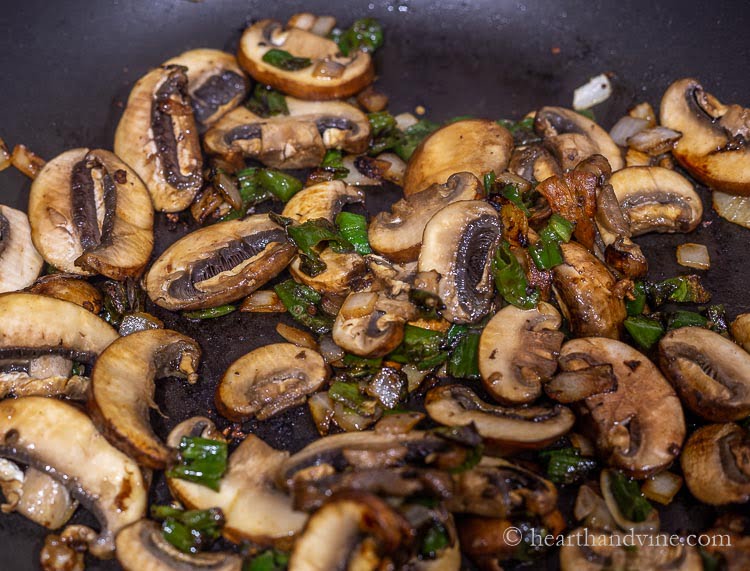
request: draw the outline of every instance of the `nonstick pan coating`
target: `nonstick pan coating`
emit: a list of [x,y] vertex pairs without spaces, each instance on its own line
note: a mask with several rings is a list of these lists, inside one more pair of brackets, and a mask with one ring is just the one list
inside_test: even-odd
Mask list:
[[[210,47],[234,51],[241,31],[253,19],[268,17],[282,20],[299,11],[334,15],[343,26],[365,15],[377,17],[386,29],[386,46],[377,54],[378,88],[390,96],[392,112],[410,111],[423,104],[430,119],[439,121],[458,115],[516,119],[541,104],[571,105],[573,89],[601,71],[614,73],[615,94],[596,109],[597,120],[608,128],[633,103],[646,100],[657,106],[664,89],[676,78],[694,76],[723,101],[749,104],[750,80],[747,73],[750,51],[747,35],[750,7],[748,3],[686,0],[622,2],[499,0],[369,1],[334,0],[282,1],[232,0],[68,1],[28,0],[17,3],[4,2],[0,14],[0,134],[10,146],[21,142],[48,160],[70,147],[112,148],[115,129],[131,86],[139,77],[164,60],[191,48]],[[280,340],[274,329],[278,317],[237,313],[215,321],[195,324],[158,310],[166,325],[196,337],[205,352],[201,381],[193,388],[170,378],[157,387],[157,401],[166,417],[153,416],[161,436],[180,421],[195,414],[213,415],[213,390],[224,368],[236,358],[257,346]],[[725,303],[731,316],[749,310],[747,261],[749,231],[719,220],[711,210],[707,192],[701,191],[706,211],[703,224],[688,240],[708,245],[713,265],[704,278],[717,303]],[[45,531],[17,515],[0,515],[0,569],[12,571],[36,570]],[[315,430],[304,407],[261,424],[245,425],[274,446],[294,451],[316,437]],[[670,507],[661,510],[664,531],[701,531],[714,522],[715,510],[698,504],[683,490]],[[682,273],[675,260],[675,246],[686,239],[681,235],[641,237],[655,279]],[[30,183],[11,168],[0,175],[0,203],[25,209]],[[186,223],[171,225],[158,215],[156,254],[190,229]],[[396,189],[368,190],[367,210],[372,214],[398,198]],[[87,570],[117,569],[117,563],[88,560]],[[169,500],[163,479],[156,478],[154,499]],[[81,509],[72,521],[94,523],[90,516]],[[563,490],[561,504],[569,511],[573,496]],[[556,569],[555,556],[533,567]]]

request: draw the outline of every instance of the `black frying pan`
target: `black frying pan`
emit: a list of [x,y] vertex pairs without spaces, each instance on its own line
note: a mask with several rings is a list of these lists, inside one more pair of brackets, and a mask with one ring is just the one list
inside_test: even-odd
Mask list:
[[[378,87],[391,97],[391,109],[400,113],[424,104],[430,118],[439,121],[457,115],[518,118],[530,109],[545,104],[571,105],[573,89],[601,71],[614,72],[615,95],[596,109],[597,120],[607,128],[633,103],[646,100],[657,106],[664,89],[676,78],[693,75],[722,100],[748,104],[750,45],[747,40],[750,3],[685,0],[594,2],[590,0],[478,0],[388,1],[316,0],[277,2],[250,0],[162,0],[113,2],[28,0],[11,3],[6,0],[0,10],[0,134],[9,144],[24,143],[47,160],[72,147],[111,148],[116,125],[132,84],[152,67],[189,48],[210,47],[235,51],[240,32],[251,19],[269,17],[283,20],[299,10],[335,15],[344,26],[365,15],[377,17],[387,29],[386,46],[377,55]],[[158,388],[157,401],[168,418],[153,417],[161,435],[190,415],[213,413],[212,394],[219,375],[235,358],[256,347],[279,339],[273,330],[277,318],[236,314],[197,326],[165,312],[158,312],[167,325],[198,339],[205,353],[201,382],[194,388],[170,379]],[[689,239],[708,246],[714,266],[704,278],[716,302],[726,304],[731,315],[750,310],[746,264],[750,232],[719,220],[710,209],[709,195],[704,190],[705,222]],[[20,516],[0,514],[0,569],[11,571],[39,569],[38,556],[46,532]],[[314,438],[316,433],[304,407],[262,424],[245,426],[273,445],[295,451]],[[661,510],[664,530],[696,532],[708,528],[717,512],[697,505],[684,490],[670,507]],[[637,240],[646,248],[654,279],[678,274],[674,251],[683,236],[653,236]],[[0,175],[0,203],[26,209],[29,181],[10,169]],[[190,229],[185,223],[170,229],[159,215],[156,254]],[[367,208],[374,213],[397,198],[397,190],[369,192]],[[156,477],[154,496],[163,502],[169,498],[163,479]],[[89,561],[88,569],[117,569],[117,563]],[[89,515],[80,509],[73,522],[94,523]],[[557,568],[553,554],[543,568]],[[569,506],[572,500],[563,492],[562,506]]]

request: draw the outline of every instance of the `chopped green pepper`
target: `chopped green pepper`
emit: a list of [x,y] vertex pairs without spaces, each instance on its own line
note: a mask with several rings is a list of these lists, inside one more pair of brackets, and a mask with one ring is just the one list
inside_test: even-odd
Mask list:
[[178,450],[180,462],[166,472],[168,476],[194,482],[208,487],[216,491],[219,490],[220,481],[226,470],[228,450],[226,442],[199,437],[192,437],[186,436],[181,439]]
[[[448,342],[453,335],[459,335],[458,340],[449,358],[447,372],[455,378],[474,379],[480,379],[478,364],[478,351],[481,332],[471,331],[465,326],[457,325],[453,325],[447,334]],[[461,330],[457,331],[459,327]]]
[[664,328],[658,320],[650,317],[640,315],[627,317],[624,322],[625,329],[639,346],[645,349],[649,349],[664,335]]
[[188,319],[195,320],[201,320],[218,318],[229,314],[235,311],[236,307],[233,305],[228,304],[212,308],[209,308],[192,311],[187,311],[182,313],[182,316]]
[[439,128],[439,124],[423,119],[408,127],[403,131],[403,135],[398,143],[394,147],[394,151],[403,161],[408,161],[418,145],[430,134]]
[[647,288],[643,281],[638,281],[634,283],[633,292],[634,300],[626,300],[626,308],[628,316],[637,316],[642,314],[645,308],[647,296]]
[[340,234],[331,222],[323,218],[312,219],[300,224],[295,224],[293,220],[271,213],[270,216],[273,221],[285,228],[288,236],[298,248],[300,257],[300,270],[311,277],[317,276],[325,270],[327,266],[321,259],[315,247],[324,242],[335,252],[339,253],[350,252],[354,250],[353,244]]
[[645,521],[654,509],[653,507],[641,492],[638,482],[628,478],[621,472],[617,470],[610,470],[610,489],[620,511],[627,520],[637,523]]
[[300,57],[296,57],[284,50],[273,48],[265,53],[262,57],[262,61],[280,69],[287,71],[297,71],[308,67],[313,64],[310,58]]
[[224,515],[221,509],[215,508],[204,510],[182,510],[165,505],[159,506],[155,505],[151,507],[151,516],[155,519],[162,521],[162,534],[167,541],[182,552],[194,554],[208,547],[219,537],[225,521]]
[[350,28],[344,31],[340,30],[334,30],[331,34],[331,39],[337,43],[341,52],[344,56],[348,56],[353,50],[359,50],[369,53],[373,53],[383,45],[383,32],[382,27],[376,19],[372,18],[364,18],[356,20]]
[[336,224],[341,235],[353,245],[356,252],[362,255],[366,255],[373,252],[369,244],[367,228],[367,220],[365,216],[359,214],[348,212],[340,212],[336,218]]
[[648,284],[647,289],[649,295],[649,299],[654,306],[660,306],[668,302],[693,303],[707,303],[710,299],[710,293],[702,286],[699,275],[687,275],[667,279],[660,282]]
[[597,467],[597,463],[595,459],[582,457],[578,448],[572,447],[552,450],[547,450],[540,452],[540,458],[546,461],[546,472],[548,477],[552,482],[560,484],[572,484],[584,478]]
[[289,115],[288,108],[284,94],[275,90],[267,85],[257,84],[253,92],[253,96],[245,102],[245,106],[251,111],[257,115],[265,118],[278,115]]
[[349,173],[349,169],[344,166],[343,161],[343,154],[341,150],[335,149],[328,149],[320,166],[320,167],[325,170],[332,172],[334,179],[344,179]]
[[283,571],[287,569],[290,557],[289,554],[272,549],[269,549],[257,555],[243,564],[242,571]]
[[695,312],[679,310],[670,314],[667,319],[667,329],[670,330],[690,326],[705,327],[708,322],[707,318]]
[[323,334],[331,331],[334,317],[321,309],[320,304],[323,297],[311,287],[295,282],[292,278],[274,286],[274,290],[292,317],[318,334]]
[[444,526],[437,522],[435,522],[427,531],[422,541],[422,544],[420,548],[420,554],[427,559],[435,559],[440,551],[446,548],[450,543],[447,531]]
[[385,359],[400,363],[414,363],[419,370],[428,370],[448,360],[449,354],[442,350],[443,338],[442,333],[407,324],[404,329],[404,337],[401,344]]
[[508,302],[524,309],[530,309],[536,307],[539,301],[540,294],[538,289],[530,287],[522,267],[511,250],[510,246],[505,240],[499,244],[493,258],[491,269],[498,293]]
[[707,327],[713,331],[723,335],[727,333],[729,329],[724,305],[720,304],[708,306],[705,311],[707,319]]

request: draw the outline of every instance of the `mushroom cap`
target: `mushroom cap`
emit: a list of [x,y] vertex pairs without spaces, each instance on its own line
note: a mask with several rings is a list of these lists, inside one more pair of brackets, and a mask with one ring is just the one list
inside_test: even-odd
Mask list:
[[217,408],[222,415],[236,422],[241,422],[254,418],[265,420],[291,407],[304,404],[306,397],[319,389],[329,376],[329,370],[322,356],[315,351],[297,346],[290,343],[278,343],[263,346],[250,352],[236,360],[225,372],[217,388],[215,399]]
[[702,202],[689,180],[673,170],[655,166],[647,167],[626,167],[612,174],[610,181],[620,206],[629,220],[633,237],[650,232],[669,233],[693,231],[700,222],[703,212]]
[[446,320],[455,323],[467,323],[476,322],[489,312],[494,294],[493,281],[490,270],[491,261],[500,233],[500,224],[497,212],[491,205],[483,201],[472,200],[454,202],[438,211],[425,226],[419,258],[418,272],[437,272],[439,279],[436,292],[445,306],[441,313]]
[[70,274],[56,273],[42,276],[27,290],[31,293],[39,294],[74,303],[98,316],[102,308],[103,300],[102,293],[93,285],[84,279]]
[[144,279],[144,288],[153,302],[171,311],[214,307],[240,299],[260,287],[283,270],[295,255],[296,249],[288,240],[284,232],[265,214],[257,214],[242,219],[222,222],[198,229],[173,243],[152,265]]
[[136,173],[110,151],[76,148],[65,152],[46,163],[32,184],[29,200],[29,218],[34,244],[46,261],[58,269],[72,274],[85,275],[99,273],[118,280],[139,275],[147,264],[153,249],[153,208],[147,188]]
[[704,425],[690,435],[681,454],[680,460],[686,484],[690,491],[699,501],[713,505],[725,505],[731,503],[743,503],[750,500],[750,438],[746,430],[733,423]]
[[25,213],[7,206],[0,205],[0,293],[4,293],[21,290],[31,285],[39,275],[44,264],[44,260],[34,247],[29,220]]
[[490,170],[500,175],[508,165],[513,147],[513,136],[503,127],[494,121],[479,119],[468,119],[454,122],[435,131],[422,141],[412,155],[408,163],[403,185],[404,195],[408,196],[424,190],[434,184],[444,184],[452,174],[462,172],[468,172],[480,179]]
[[202,170],[203,162],[197,126],[187,92],[187,77],[184,66],[168,66],[154,69],[139,80],[131,91],[125,110],[116,129],[114,144],[114,153],[135,171],[148,188],[154,209],[166,212],[180,212],[190,205],[203,184]]
[[[347,57],[341,55],[338,45],[333,41],[303,29],[291,27],[282,30],[281,24],[273,20],[265,19],[257,22],[246,29],[241,38],[237,56],[240,64],[256,81],[269,85],[295,97],[312,100],[343,99],[359,92],[374,80],[374,67],[371,56],[367,53],[358,51]],[[312,59],[312,65],[299,70],[290,71],[281,69],[263,61],[264,54],[272,49],[280,49],[286,51],[295,57],[306,57]],[[316,67],[328,62],[343,65],[344,69],[339,77],[323,74],[315,75]]]
[[[740,129],[747,129],[747,111],[736,106],[726,106],[707,93],[696,79],[684,78],[673,83],[665,92],[661,102],[660,116],[663,125],[681,132],[683,136],[677,143],[672,152],[681,165],[696,178],[713,189],[732,194],[750,195],[750,150],[744,143],[744,133],[735,133],[735,126],[729,123],[740,114]],[[732,107],[736,113],[730,113]]]
[[403,263],[418,260],[424,230],[431,217],[445,206],[454,202],[480,198],[484,193],[483,187],[475,175],[467,172],[462,172],[451,175],[445,184],[434,184],[393,204],[390,212],[380,212],[371,221],[368,230],[369,241],[372,248],[377,252],[396,262]]
[[552,305],[541,301],[535,309],[524,310],[512,305],[508,305],[495,314],[482,331],[478,352],[479,369],[484,387],[496,401],[507,404],[523,404],[531,402],[541,395],[543,383],[551,378],[557,367],[557,358],[565,335],[559,329],[562,322],[560,315]]
[[645,356],[628,345],[616,340],[599,337],[573,339],[562,346],[559,361],[562,371],[580,371],[585,374],[586,369],[602,365],[610,365],[617,382],[616,390],[591,396],[581,402],[579,419],[594,434],[596,447],[611,467],[619,468],[632,477],[644,478],[668,467],[679,454],[686,432],[683,410],[675,392],[653,363]]
[[70,404],[55,399],[40,397],[26,397],[0,401],[0,455],[25,462],[59,479],[85,505],[90,508],[99,520],[102,528],[90,550],[99,557],[110,557],[115,548],[114,536],[123,527],[144,517],[147,505],[147,487],[138,465],[127,456],[109,444],[86,414]]
[[715,422],[724,422],[740,420],[750,415],[750,355],[739,346],[717,333],[701,327],[683,327],[669,332],[659,341],[659,361],[662,371],[675,388],[685,405],[703,418]]

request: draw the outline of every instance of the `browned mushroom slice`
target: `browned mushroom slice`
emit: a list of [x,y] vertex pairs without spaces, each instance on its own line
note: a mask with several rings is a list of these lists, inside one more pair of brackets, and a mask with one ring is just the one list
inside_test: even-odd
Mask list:
[[97,315],[101,312],[103,302],[103,297],[100,291],[90,283],[78,276],[60,273],[41,276],[28,290],[32,293],[43,295],[74,303]]
[[553,289],[563,314],[568,321],[574,334],[580,336],[601,336],[615,339],[619,338],[623,322],[627,315],[623,298],[615,292],[615,279],[608,269],[592,254],[582,246],[573,242],[561,244],[564,263],[553,268]]
[[335,320],[332,333],[334,342],[343,349],[358,356],[372,358],[384,356],[397,347],[403,339],[405,323],[416,316],[416,309],[411,302],[401,299],[391,299],[382,292],[355,292],[348,295]]
[[516,147],[513,151],[508,168],[509,171],[531,182],[535,182],[539,183],[553,176],[562,176],[563,172],[560,165],[557,161],[545,147],[539,144],[533,144],[522,147]]
[[179,66],[167,66],[155,69],[140,79],[131,91],[126,108],[116,130],[114,145],[115,154],[131,167],[146,184],[155,210],[167,212],[179,212],[188,207],[203,184],[202,171],[202,157],[197,126],[187,91],[188,83],[186,68]]
[[564,170],[572,169],[581,161],[595,154],[601,154],[607,159],[613,171],[617,171],[623,167],[622,153],[607,132],[590,119],[572,110],[559,107],[544,107],[536,112],[534,127],[535,131],[544,137],[546,145],[550,147]]
[[0,401],[0,456],[22,461],[55,477],[98,518],[102,529],[89,546],[90,552],[98,557],[112,557],[115,547],[115,534],[123,527],[144,517],[147,505],[147,490],[142,474],[136,463],[111,445],[97,430],[88,416],[75,407],[55,399],[39,397]]
[[136,173],[120,159],[109,151],[80,148],[67,151],[46,164],[33,183],[29,200],[29,219],[34,243],[45,260],[58,269],[75,274],[99,273],[118,280],[139,275],[148,261],[153,248],[153,209],[147,189]]
[[244,219],[221,222],[192,232],[171,245],[153,264],[144,279],[145,289],[152,301],[160,306],[171,310],[194,309],[213,307],[240,299],[260,287],[283,270],[297,251],[283,231],[264,214],[248,216]]
[[712,528],[703,532],[709,539],[709,543],[704,549],[707,553],[720,560],[725,566],[726,571],[743,571],[750,568],[750,526],[746,517],[730,513],[725,513],[718,517]]
[[[167,478],[167,482],[173,495],[189,509],[209,509],[215,507],[222,509],[225,517],[225,523],[222,533],[229,541],[238,542],[246,540],[263,545],[273,545],[282,549],[290,548],[295,535],[301,530],[307,518],[305,513],[293,510],[291,497],[276,488],[274,483],[282,464],[288,457],[288,452],[275,450],[253,435],[248,435],[229,457],[227,470],[221,480],[219,492],[199,484],[176,478]],[[211,421],[205,418],[197,417],[183,422],[170,433],[166,443],[173,448],[177,447],[183,436],[201,436],[217,440],[220,435]]]
[[431,217],[445,206],[457,201],[478,199],[485,193],[477,177],[467,172],[461,172],[450,176],[445,184],[434,184],[425,189],[400,200],[391,206],[391,213],[383,212],[376,215],[370,223],[368,233],[370,244],[374,250],[394,261],[402,263],[418,260],[424,230]]
[[42,270],[44,261],[35,248],[32,239],[28,217],[25,213],[7,206],[0,205],[0,293],[18,291],[32,284]]
[[682,407],[673,389],[652,362],[645,356],[623,342],[599,337],[589,337],[569,341],[563,345],[559,360],[561,371],[587,373],[588,368],[610,365],[617,384],[616,390],[587,397],[580,405],[580,419],[593,433],[598,451],[612,467],[619,468],[632,477],[644,478],[668,467],[679,454],[686,431]]
[[265,420],[289,408],[304,404],[308,395],[319,389],[329,376],[329,371],[321,355],[315,351],[299,347],[290,343],[278,343],[263,346],[250,352],[232,363],[224,374],[217,388],[215,400],[217,408],[222,415],[235,421],[241,422],[253,418]]
[[610,181],[618,201],[629,219],[632,232],[635,237],[650,232],[690,232],[700,223],[703,212],[702,203],[692,184],[684,177],[675,171],[659,167],[627,167],[613,174]]
[[88,406],[94,420],[109,441],[144,466],[155,469],[164,469],[176,455],[161,442],[152,429],[149,418],[149,407],[154,408],[155,379],[168,376],[185,377],[191,384],[197,381],[197,369],[201,353],[200,349],[195,341],[177,332],[163,329],[155,329],[134,333],[116,340],[98,358],[92,374],[91,393]]
[[575,422],[575,417],[569,409],[561,405],[520,407],[515,408],[495,406],[484,402],[470,389],[461,385],[447,385],[432,390],[425,396],[425,408],[432,419],[441,424],[449,426],[466,426],[472,422],[489,447],[489,452],[497,454],[505,454],[519,450],[541,448],[553,442],[570,430]]
[[304,188],[293,196],[285,205],[282,215],[301,223],[316,219],[325,219],[333,223],[337,215],[346,204],[363,203],[365,199],[364,191],[341,181],[327,181]]
[[354,252],[337,253],[330,248],[324,248],[319,255],[320,259],[325,265],[326,269],[315,276],[310,276],[300,269],[301,261],[299,256],[295,257],[289,266],[289,272],[295,280],[308,286],[325,295],[344,297],[348,295],[354,286],[364,278],[367,268],[364,258],[360,255]]
[[[374,68],[371,56],[365,52],[357,51],[347,56],[342,55],[338,46],[334,41],[296,27],[283,28],[279,22],[272,20],[261,20],[246,29],[241,38],[238,53],[238,59],[243,68],[255,79],[298,98],[315,100],[345,98],[360,91],[374,80]],[[298,58],[308,58],[311,62],[302,68],[289,70],[274,66],[264,60],[264,55],[271,50],[282,50]]]
[[732,503],[743,503],[750,500],[750,435],[748,431],[733,423],[708,425],[699,428],[688,438],[680,459],[687,486],[692,494],[702,502],[713,505],[724,505]]
[[663,125],[678,131],[683,135],[674,148],[673,155],[694,177],[716,190],[733,194],[744,195],[750,194],[750,150],[747,146],[750,111],[736,104],[724,105],[706,91],[696,79],[686,78],[674,82],[667,90],[662,98],[660,115]]
[[750,355],[737,345],[719,334],[701,327],[684,327],[668,332],[659,343],[660,366],[688,408],[705,419],[716,422],[724,422],[740,420],[750,415]]
[[478,352],[479,369],[484,387],[496,401],[508,404],[522,404],[531,402],[541,395],[543,383],[551,378],[557,367],[557,358],[565,335],[559,331],[561,317],[555,308],[549,304],[542,302],[535,309],[525,310],[509,305],[494,315],[482,332]]
[[746,351],[750,351],[750,313],[744,313],[737,316],[731,325],[731,334],[735,341],[743,347]]
[[386,502],[373,495],[361,493],[342,493],[334,497],[310,517],[301,536],[296,541],[289,563],[289,571],[326,571],[336,569],[391,569],[408,557],[415,535],[408,521]]
[[238,153],[246,157],[256,159],[270,167],[287,169],[315,167],[321,164],[327,149],[340,149],[353,153],[361,153],[367,149],[371,130],[367,116],[354,106],[344,102],[334,101],[321,102],[300,100],[287,97],[288,114],[262,118],[243,106],[231,111],[215,124],[205,135],[204,142],[207,151],[212,154],[227,155]]
[[164,66],[172,65],[186,67],[188,79],[187,90],[192,106],[196,122],[203,127],[208,127],[241,103],[248,91],[248,81],[234,56],[223,51],[211,49],[195,49],[183,53],[165,62]]
[[446,320],[455,323],[469,323],[477,321],[489,312],[494,292],[494,284],[490,270],[491,259],[500,234],[500,224],[496,210],[485,201],[459,201],[448,205],[436,213],[425,226],[419,258],[418,271],[423,272],[436,272],[439,276],[437,290],[432,292],[439,296],[445,306],[441,313]]
[[481,179],[487,172],[492,171],[499,175],[505,170],[508,164],[513,146],[513,139],[509,132],[494,121],[475,119],[468,119],[454,122],[432,133],[419,145],[410,158],[405,175],[403,187],[406,196],[422,191],[434,184],[444,184],[453,173],[468,172]]

